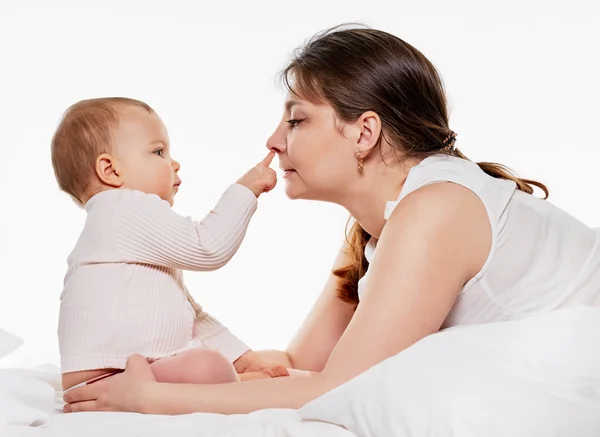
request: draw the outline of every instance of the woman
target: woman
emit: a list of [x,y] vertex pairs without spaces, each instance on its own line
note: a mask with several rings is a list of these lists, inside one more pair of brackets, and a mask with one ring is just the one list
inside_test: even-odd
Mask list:
[[415,48],[388,33],[367,29],[338,29],[320,34],[303,48],[282,74],[289,91],[283,118],[266,146],[278,154],[289,198],[335,202],[348,210],[355,222],[335,261],[332,274],[306,320],[285,352],[263,352],[264,358],[292,368],[311,371],[305,378],[288,377],[222,385],[191,385],[157,384],[143,357],[131,357],[126,371],[110,380],[74,390],[66,395],[66,411],[114,410],[166,414],[199,412],[244,413],[271,407],[298,408],[440,329],[453,326],[513,320],[535,314],[578,304],[598,306],[600,302],[600,257],[597,232],[532,193],[535,185],[548,195],[545,185],[515,177],[500,165],[468,161],[455,146],[456,134],[450,129],[443,84],[433,65]]

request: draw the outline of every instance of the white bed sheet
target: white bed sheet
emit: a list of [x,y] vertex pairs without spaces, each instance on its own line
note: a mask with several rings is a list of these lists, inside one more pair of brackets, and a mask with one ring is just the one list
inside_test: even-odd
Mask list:
[[303,421],[295,410],[274,409],[261,411],[244,415],[222,415],[201,413],[177,416],[157,416],[126,413],[93,413],[59,414],[40,427],[12,426],[0,427],[0,437],[131,437],[136,436],[163,437],[281,437],[356,437],[355,435],[339,426],[315,421]]
[[79,413],[65,414],[61,412],[62,404],[60,392],[56,392],[54,409],[49,417],[43,421],[29,425],[25,424],[0,426],[0,437],[130,437],[134,436],[163,437],[198,437],[202,436],[229,437],[356,437],[354,434],[337,425],[309,420],[303,420],[295,409],[272,409],[259,411],[249,414],[225,415],[202,413],[174,416],[145,415],[130,413]]

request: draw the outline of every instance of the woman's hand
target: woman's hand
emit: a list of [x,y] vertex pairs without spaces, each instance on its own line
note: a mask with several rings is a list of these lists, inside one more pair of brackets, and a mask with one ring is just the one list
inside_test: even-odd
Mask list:
[[64,408],[64,412],[103,411],[138,412],[144,411],[140,403],[144,398],[143,393],[146,388],[156,383],[156,380],[149,364],[145,358],[139,355],[134,355],[129,358],[124,372],[98,382],[73,389],[64,394],[64,400],[67,404]]

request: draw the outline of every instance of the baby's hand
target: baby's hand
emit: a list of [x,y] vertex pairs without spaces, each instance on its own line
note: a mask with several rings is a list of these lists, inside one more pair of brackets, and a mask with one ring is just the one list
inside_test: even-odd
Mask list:
[[275,187],[277,180],[276,172],[269,167],[275,154],[274,152],[270,152],[264,160],[250,170],[236,182],[245,186],[253,192],[258,197],[263,193],[271,191]]
[[262,359],[262,357],[256,352],[252,350],[248,350],[248,351],[238,358],[233,364],[235,369],[238,374],[253,372],[258,372],[263,370],[276,364],[273,363],[269,363]]
[[239,374],[240,381],[246,381],[250,380],[271,378],[284,377],[290,376],[288,371],[285,366],[279,365],[274,365],[274,366],[266,368],[260,371],[249,372],[245,373]]

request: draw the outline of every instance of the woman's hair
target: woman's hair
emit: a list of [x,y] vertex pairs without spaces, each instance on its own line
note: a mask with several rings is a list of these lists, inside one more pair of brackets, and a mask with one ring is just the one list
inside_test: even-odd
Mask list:
[[[368,110],[377,113],[382,123],[382,133],[378,141],[378,146],[384,138],[389,145],[408,158],[424,158],[436,154],[449,154],[467,159],[454,145],[456,134],[450,129],[446,98],[443,83],[435,67],[421,52],[401,39],[383,31],[361,27],[344,29],[337,27],[316,35],[294,53],[293,59],[282,72],[282,78],[285,86],[290,92],[316,103],[326,102],[334,108],[337,117],[343,122],[353,122]],[[365,246],[370,236],[357,221],[347,236],[349,247],[349,264],[332,272],[338,277],[338,296],[344,301],[358,305],[358,280],[365,274],[368,264],[364,255]],[[507,179],[515,182],[519,190],[532,194],[536,185],[548,196],[548,190],[544,184],[531,180],[518,178],[507,168],[497,163],[479,162],[479,166],[486,173],[496,178]]]

